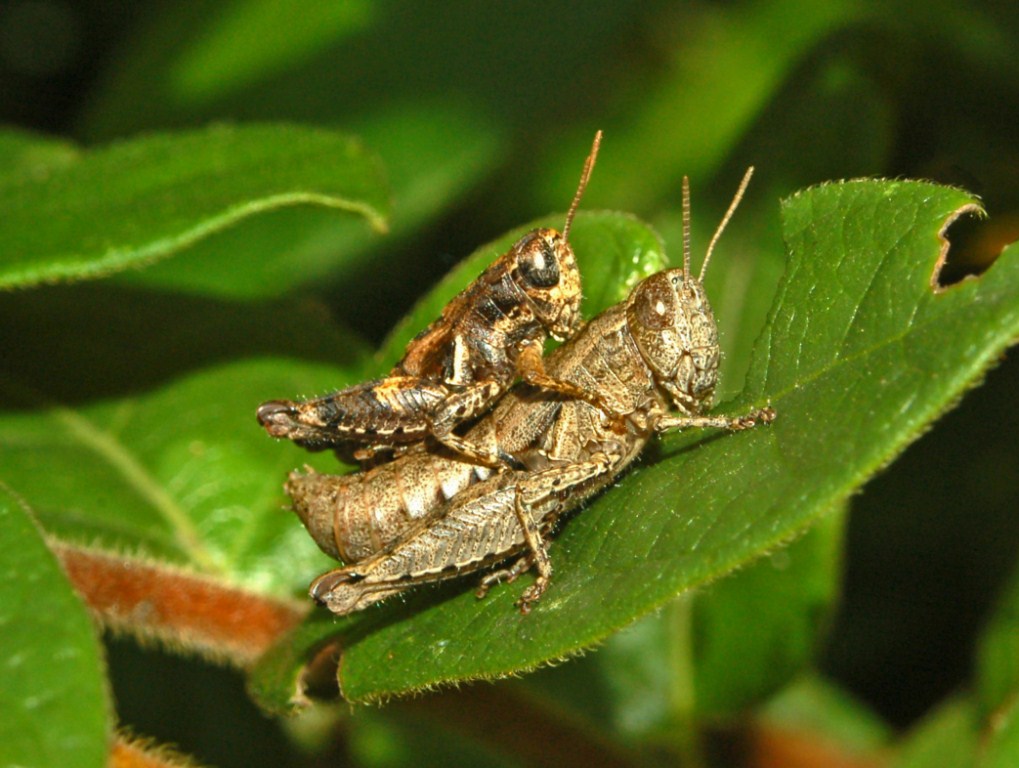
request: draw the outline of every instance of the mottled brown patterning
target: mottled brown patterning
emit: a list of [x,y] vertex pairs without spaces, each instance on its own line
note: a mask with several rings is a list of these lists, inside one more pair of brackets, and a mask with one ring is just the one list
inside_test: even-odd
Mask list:
[[274,400],[261,404],[256,415],[271,436],[287,438],[310,449],[334,448],[341,457],[367,461],[396,447],[418,442],[430,435],[467,459],[486,466],[515,465],[512,455],[474,444],[454,433],[454,427],[487,411],[518,376],[531,384],[574,397],[590,396],[544,373],[541,351],[548,334],[561,341],[573,335],[580,323],[581,279],[568,238],[572,220],[594,164],[602,132],[597,133],[562,232],[545,228],[529,231],[445,307],[440,317],[410,342],[404,356],[388,376],[351,387],[320,398],[302,401]]

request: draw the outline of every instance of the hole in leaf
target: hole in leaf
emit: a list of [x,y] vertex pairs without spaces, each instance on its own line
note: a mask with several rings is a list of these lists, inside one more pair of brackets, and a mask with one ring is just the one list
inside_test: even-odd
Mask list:
[[931,279],[932,288],[937,292],[944,290],[968,278],[981,276],[994,263],[1005,247],[1019,239],[1019,211],[1014,211],[988,219],[984,218],[982,211],[974,206],[966,206],[955,213],[946,223],[940,234],[943,242],[942,252]]
[[337,669],[341,652],[341,648],[337,642],[327,642],[317,650],[304,670],[301,676],[301,688],[304,694],[312,699],[325,700],[332,700],[339,697],[339,689],[337,679]]

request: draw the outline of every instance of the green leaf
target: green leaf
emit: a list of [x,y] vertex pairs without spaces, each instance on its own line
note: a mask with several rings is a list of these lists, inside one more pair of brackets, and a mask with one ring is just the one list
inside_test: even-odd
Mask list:
[[977,720],[972,701],[959,697],[943,703],[910,732],[904,740],[892,764],[893,768],[968,768],[976,765],[976,755],[978,744],[976,725]]
[[[279,295],[297,286],[320,292],[325,282],[342,295],[355,282],[365,297],[373,295],[373,283],[400,271],[401,259],[407,258],[402,241],[461,195],[495,162],[500,142],[499,130],[486,128],[483,118],[454,108],[426,106],[419,111],[380,114],[349,127],[371,142],[372,149],[385,158],[386,176],[392,191],[392,229],[384,241],[355,218],[337,216],[333,209],[305,206],[277,209],[203,239],[172,259],[157,262],[141,272],[121,273],[119,280],[207,294],[247,298]],[[450,147],[450,136],[460,137],[456,147]],[[358,318],[356,310],[347,317]]]
[[[681,34],[685,44],[667,47],[661,52],[664,62],[652,71],[634,71],[641,82],[616,94],[612,112],[618,118],[602,126],[613,149],[599,159],[599,175],[612,180],[612,184],[593,184],[589,196],[589,205],[610,205],[641,211],[672,194],[682,173],[699,180],[713,176],[798,64],[835,31],[856,21],[860,14],[859,4],[842,0],[810,4],[798,0],[724,6],[691,6],[682,10]],[[538,205],[546,207],[569,192],[575,173],[575,147],[583,144],[583,133],[567,133],[541,163],[551,165],[555,174],[552,183],[543,177],[533,195]],[[672,8],[655,22],[667,28],[676,24]]]
[[879,750],[886,746],[891,735],[891,729],[859,701],[833,683],[821,677],[808,675],[796,681],[764,705],[756,715],[771,727],[788,731],[809,734],[813,740],[838,746],[839,752],[849,758],[859,756],[862,765]]
[[361,708],[353,714],[349,729],[349,750],[357,765],[367,768],[396,768],[410,766],[443,768],[453,765],[464,768],[513,768],[527,764],[510,757],[454,728],[444,731],[441,723],[409,713],[382,712],[367,708]]
[[263,78],[307,61],[326,48],[365,29],[372,21],[377,9],[364,0],[340,3],[310,4],[295,0],[256,0],[240,3],[225,3],[212,14],[203,14],[201,33],[166,72],[166,88],[184,105],[207,103],[247,87]]
[[[237,127],[218,126],[186,133],[147,136],[84,153],[79,161],[49,168],[47,173],[9,177],[0,186],[0,203],[5,215],[0,230],[0,288],[23,287],[48,282],[94,278],[163,259],[246,218],[272,210],[294,206],[319,206],[357,214],[377,229],[383,228],[387,194],[377,160],[352,138],[327,131],[279,125]],[[231,295],[279,291],[280,286],[259,281],[265,264],[238,261],[236,254],[226,273],[213,271],[198,283],[210,291]]]
[[[308,618],[273,645],[259,660],[248,680],[248,690],[254,701],[265,711],[277,715],[287,715],[309,703],[309,688],[311,694],[319,693],[323,698],[326,693],[315,690],[316,683],[321,684],[329,694],[334,693],[333,667],[327,663],[325,674],[318,669],[319,662],[335,658],[337,649],[331,643],[331,636],[335,635],[337,626],[335,618],[325,612],[315,611]],[[342,625],[350,625],[349,620],[341,620]],[[325,676],[325,682],[318,679]]]
[[106,765],[112,713],[100,646],[90,617],[21,501],[0,483],[0,529],[4,546],[3,572],[0,582],[0,707],[0,765],[51,768],[70,765],[99,768]]
[[1019,700],[1019,570],[1012,577],[979,643],[977,650],[977,675],[978,703],[984,717],[993,716],[994,712],[1014,701]]
[[522,683],[585,715],[601,729],[632,739],[674,744],[682,741],[685,728],[695,731],[685,737],[695,741],[697,721],[738,715],[789,681],[810,663],[837,589],[844,513],[830,514],[796,542],[699,591],[684,596],[606,639],[597,649],[569,663],[538,671]]
[[991,722],[989,738],[983,743],[978,764],[982,768],[1010,768],[1015,765],[1019,749],[1019,699],[1013,698]]
[[[266,0],[233,0],[228,3],[196,3],[160,8],[129,39],[88,106],[84,131],[88,138],[104,140],[129,132],[222,119],[223,114],[245,121],[296,119],[319,125],[335,125],[359,137],[383,159],[392,195],[392,246],[459,200],[501,161],[508,142],[506,128],[457,88],[422,88],[405,77],[406,71],[420,72],[423,62],[415,47],[392,41],[386,17],[410,26],[408,31],[418,43],[424,40],[406,12],[428,14],[431,22],[441,21],[427,8],[398,10],[361,1],[312,8],[296,3],[300,19],[282,26],[275,22],[287,12]],[[214,250],[250,256],[243,264],[260,264],[266,238],[275,247],[276,279],[311,284],[323,278],[350,282],[328,268],[339,263],[373,274],[379,272],[378,240],[366,237],[363,228],[353,228],[322,217],[297,221],[285,213],[272,222],[254,221],[251,233],[226,232]],[[366,68],[363,62],[376,59],[384,50],[387,66]],[[203,260],[187,265],[189,274],[201,274]],[[453,24],[458,36],[464,28]]]
[[915,182],[851,182],[812,189],[786,201],[783,220],[791,259],[768,324],[758,345],[745,396],[721,410],[736,414],[752,403],[771,402],[780,416],[772,426],[736,435],[675,434],[662,440],[657,460],[646,461],[567,524],[550,551],[558,572],[545,599],[525,618],[512,608],[521,585],[502,586],[479,603],[462,582],[420,591],[337,625],[344,651],[340,667],[340,687],[350,700],[369,699],[454,680],[499,677],[578,651],[691,587],[705,583],[795,537],[894,456],[978,377],[1015,337],[1019,323],[1019,271],[1008,253],[982,277],[935,295],[930,282],[940,251],[939,233],[948,220],[974,203],[964,192]]
[[[619,24],[633,19],[638,2],[602,2],[561,9],[555,19],[556,28],[573,32],[556,36],[555,45],[539,45],[535,31],[549,23],[545,7],[537,5],[466,4],[450,15],[438,14],[430,3],[391,5],[357,1],[310,9],[288,0],[282,6],[263,0],[204,1],[162,6],[142,18],[109,61],[86,108],[84,124],[87,135],[108,137],[152,127],[185,124],[223,114],[343,122],[386,111],[416,114],[415,104],[451,97],[504,130],[515,124],[542,131],[553,114],[565,119],[572,99],[583,90],[581,79],[604,88],[596,73],[577,65],[603,46],[619,44]],[[475,140],[475,128],[466,136],[448,136],[448,147]],[[273,24],[286,16],[288,7],[304,18]],[[497,67],[479,66],[485,62],[499,62]],[[411,129],[401,133],[412,139]]]
[[[841,563],[840,556],[845,510],[829,514],[797,541],[693,596],[693,660],[695,668],[693,687],[698,714],[703,717],[732,716],[784,685],[811,661],[837,594]],[[741,659],[740,665],[733,664],[732,659]]]
[[31,504],[47,532],[64,540],[170,560],[252,590],[287,596],[304,589],[308,576],[329,562],[285,511],[282,484],[287,471],[306,459],[325,468],[336,466],[331,456],[311,456],[267,437],[254,418],[259,403],[270,398],[319,393],[361,379],[363,364],[362,345],[348,333],[324,322],[324,314],[290,303],[243,305],[128,288],[101,282],[0,295],[0,308],[8,332],[25,341],[6,360],[17,373],[0,381],[4,410],[0,412],[0,478]]
[[6,184],[19,179],[30,179],[43,177],[79,160],[81,152],[71,143],[63,140],[13,128],[0,127],[0,184]]

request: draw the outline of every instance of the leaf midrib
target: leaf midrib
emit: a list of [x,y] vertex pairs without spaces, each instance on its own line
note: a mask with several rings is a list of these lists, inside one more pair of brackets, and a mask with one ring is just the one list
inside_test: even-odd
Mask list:
[[226,571],[202,541],[199,531],[185,511],[123,444],[110,433],[100,429],[93,423],[78,413],[64,406],[58,405],[51,408],[51,413],[83,447],[90,450],[117,471],[129,486],[135,490],[169,525],[177,542],[193,563],[206,572],[222,574]]

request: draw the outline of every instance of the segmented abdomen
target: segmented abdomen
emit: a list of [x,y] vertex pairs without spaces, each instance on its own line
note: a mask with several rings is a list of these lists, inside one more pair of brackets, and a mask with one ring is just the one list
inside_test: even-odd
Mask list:
[[444,459],[423,451],[374,468],[368,472],[341,476],[313,473],[291,473],[286,486],[295,510],[318,545],[324,552],[349,564],[358,562],[385,549],[396,541],[407,529],[430,514],[459,492],[491,474],[491,469],[460,461]]
[[320,427],[341,437],[346,435],[371,441],[376,437],[382,442],[395,439],[399,442],[413,441],[415,435],[418,439],[428,431],[429,418],[450,393],[442,382],[405,377],[393,376],[360,384],[318,399],[306,401],[296,405],[299,423]]

